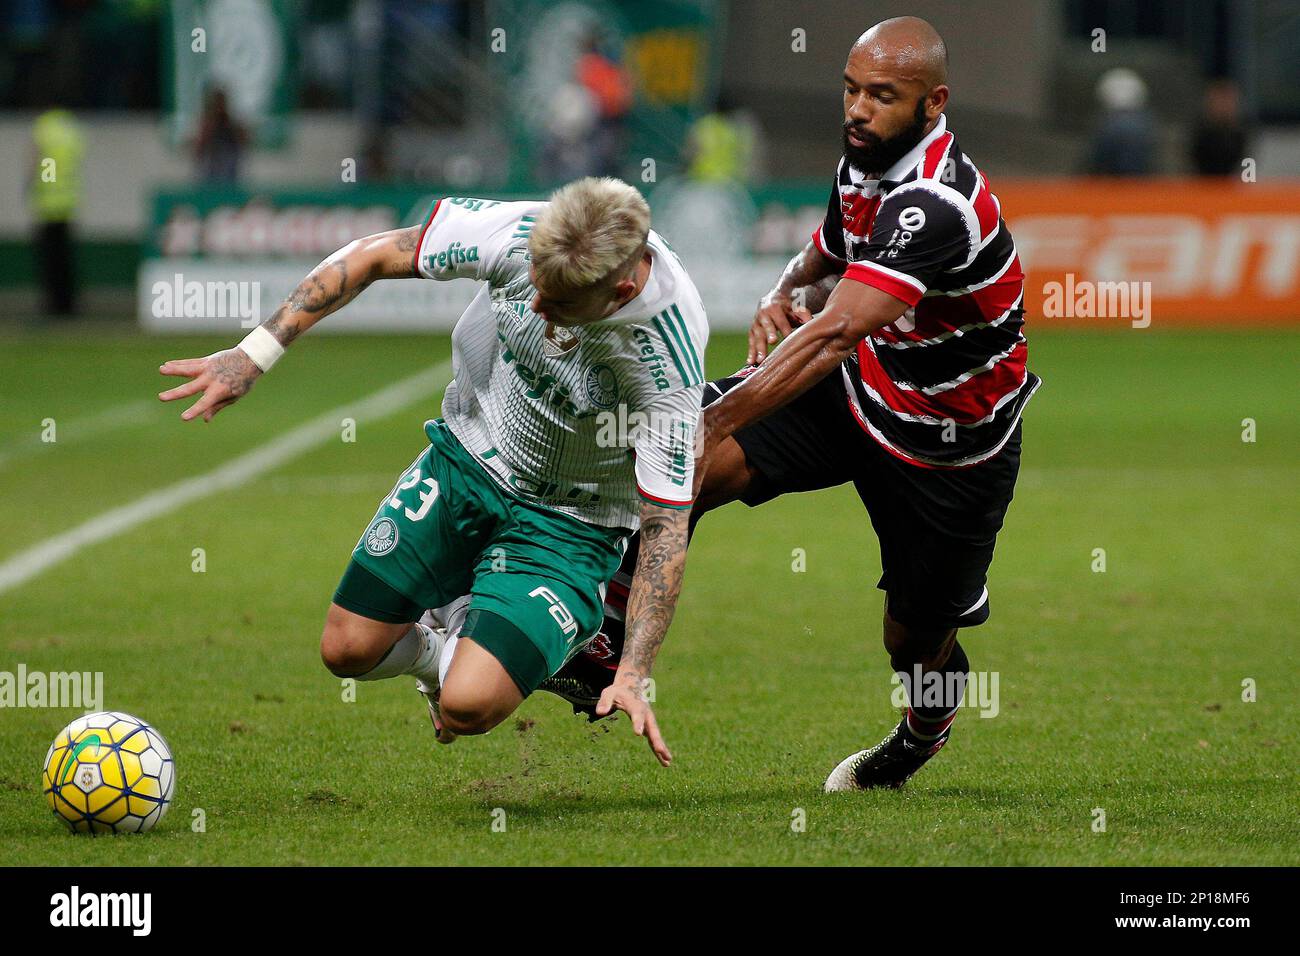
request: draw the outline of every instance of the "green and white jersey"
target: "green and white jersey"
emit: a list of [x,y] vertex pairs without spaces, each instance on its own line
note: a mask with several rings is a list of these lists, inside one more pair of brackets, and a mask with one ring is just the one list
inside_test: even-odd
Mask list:
[[532,224],[547,204],[543,201],[509,202],[447,197],[433,205],[416,253],[419,274],[432,279],[472,278],[485,283],[455,326],[452,337],[454,376],[443,401],[442,416],[458,439],[503,486],[526,499],[599,526],[637,529],[642,500],[680,509],[691,505],[695,437],[700,415],[708,326],[698,292],[675,253],[652,230],[648,240],[653,265],[643,290],[608,319],[578,328],[552,326],[528,308],[536,293],[529,278],[528,237]]

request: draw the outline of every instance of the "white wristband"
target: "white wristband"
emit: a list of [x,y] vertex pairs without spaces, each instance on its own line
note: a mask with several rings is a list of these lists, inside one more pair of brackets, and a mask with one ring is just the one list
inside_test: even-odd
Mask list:
[[284,346],[269,332],[264,327],[258,326],[249,333],[238,345],[262,372],[268,371],[285,352]]

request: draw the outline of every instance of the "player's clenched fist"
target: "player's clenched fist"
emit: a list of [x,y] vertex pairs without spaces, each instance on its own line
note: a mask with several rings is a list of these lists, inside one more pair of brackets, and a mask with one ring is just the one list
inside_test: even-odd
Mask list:
[[168,361],[159,367],[161,374],[189,378],[189,382],[158,394],[161,401],[173,401],[201,393],[201,398],[182,413],[181,418],[186,421],[202,416],[205,422],[210,421],[220,410],[236,401],[250,390],[263,371],[238,347],[214,353],[206,357]]
[[811,317],[806,309],[796,307],[790,297],[773,291],[762,298],[749,332],[748,365],[761,363],[778,342]]

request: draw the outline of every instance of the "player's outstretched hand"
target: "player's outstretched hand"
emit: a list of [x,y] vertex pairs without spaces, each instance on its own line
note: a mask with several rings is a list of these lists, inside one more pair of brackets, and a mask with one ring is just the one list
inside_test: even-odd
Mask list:
[[255,381],[261,374],[261,369],[238,347],[214,353],[202,358],[171,360],[160,366],[160,374],[190,378],[189,382],[158,394],[161,401],[173,401],[201,393],[201,398],[182,413],[181,418],[186,421],[202,416],[205,422],[209,422],[222,409],[236,401],[250,390]]
[[749,344],[747,364],[752,365],[762,363],[770,351],[786,336],[810,317],[806,309],[796,307],[790,297],[773,292],[762,298],[749,332]]
[[616,708],[629,714],[635,735],[646,737],[651,749],[661,764],[666,767],[671,763],[672,756],[660,732],[653,712],[642,690],[641,681],[633,679],[630,674],[628,679],[616,678],[615,682],[604,690],[596,707],[597,716],[606,716]]

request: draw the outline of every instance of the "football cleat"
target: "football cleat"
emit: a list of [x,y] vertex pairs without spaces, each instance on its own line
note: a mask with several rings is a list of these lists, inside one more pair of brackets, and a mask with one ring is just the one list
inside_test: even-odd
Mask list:
[[590,723],[604,718],[597,715],[595,709],[603,691],[612,684],[616,673],[618,656],[614,651],[610,637],[604,632],[598,634],[585,648],[562,666],[560,670],[540,684],[538,689],[554,694],[572,705],[575,715],[585,715]]
[[946,743],[949,735],[948,731],[934,741],[918,745],[903,733],[904,722],[900,722],[881,742],[874,747],[854,754],[844,759],[828,776],[823,789],[826,793],[877,788],[899,789]]
[[445,727],[442,721],[439,702],[440,694],[440,687],[431,687],[422,680],[417,679],[417,688],[427,699],[429,714],[434,728],[436,741],[441,744],[449,744],[458,739],[457,735]]

